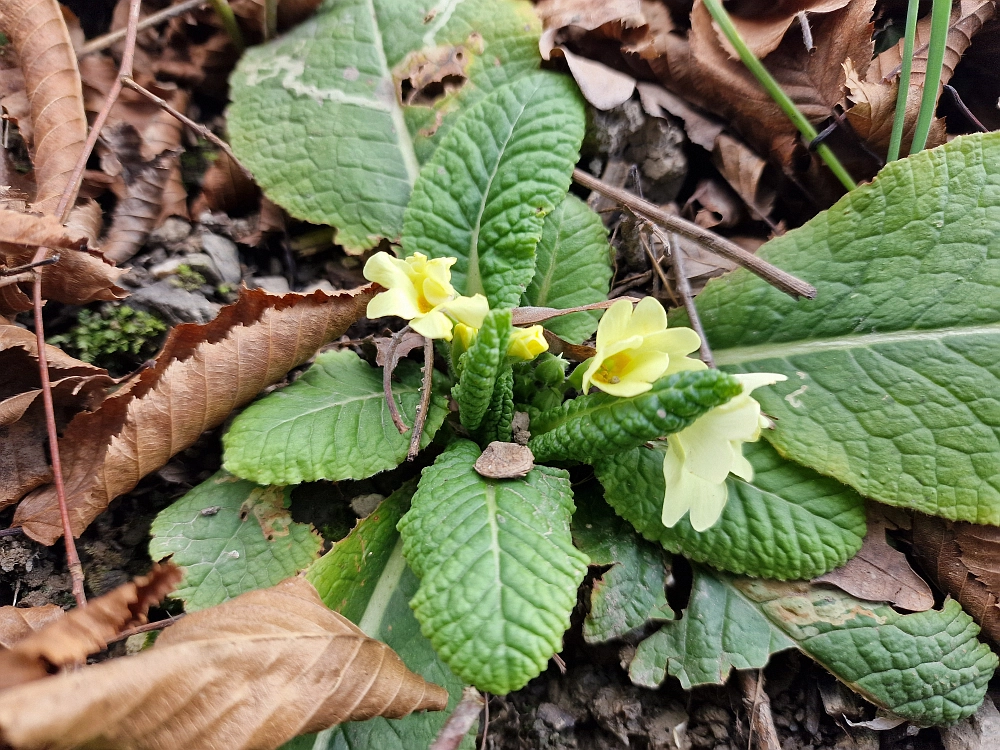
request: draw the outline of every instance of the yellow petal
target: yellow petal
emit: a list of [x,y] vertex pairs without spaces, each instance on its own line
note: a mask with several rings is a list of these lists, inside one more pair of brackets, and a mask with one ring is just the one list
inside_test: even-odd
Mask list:
[[625,298],[617,301],[605,311],[599,323],[596,338],[596,343],[598,350],[630,336],[628,330],[629,322],[632,316],[632,303]]
[[400,260],[385,252],[378,252],[369,258],[364,267],[363,272],[364,277],[389,289],[398,288],[411,289],[415,298],[416,292],[408,273],[409,267],[406,261]]
[[628,397],[635,396],[650,390],[652,386],[647,382],[624,380],[618,383],[607,383],[597,379],[592,379],[592,385],[605,392],[611,395],[621,397]]
[[411,327],[418,333],[428,338],[435,339],[443,339],[447,341],[451,341],[453,324],[450,318],[439,310],[434,310],[424,315],[413,318],[411,322]]
[[664,331],[667,327],[667,316],[661,303],[653,297],[644,297],[635,307],[628,325],[628,334],[646,336]]
[[669,355],[655,351],[644,351],[640,349],[631,357],[629,365],[625,367],[620,376],[622,380],[652,383],[661,378],[667,369],[670,361]]
[[469,348],[475,340],[478,333],[477,329],[462,323],[456,323],[453,329],[453,334],[456,341],[460,345],[463,352]]
[[443,309],[457,321],[477,329],[481,327],[486,316],[489,311],[489,304],[486,298],[479,293],[471,297],[459,296],[444,305]]
[[701,340],[697,333],[689,328],[679,327],[644,335],[644,346],[668,353],[673,357],[683,357],[699,349]]
[[664,376],[671,375],[683,371],[690,371],[707,369],[707,365],[703,361],[689,357],[677,357],[671,356],[669,364]]
[[715,484],[723,482],[730,472],[734,458],[730,438],[715,428],[711,410],[677,435],[677,439],[683,444],[686,453],[685,468],[702,479]]
[[664,455],[663,472],[665,483],[664,503],[661,514],[661,521],[665,527],[672,528],[690,509],[690,501],[693,493],[692,488],[687,485],[682,459],[671,446]]
[[372,319],[389,316],[397,316],[409,320],[421,314],[414,297],[410,295],[406,289],[396,287],[377,295],[369,302],[366,312],[367,317]]
[[548,349],[548,343],[545,339],[542,326],[536,325],[525,329],[515,327],[512,332],[507,352],[508,355],[526,361],[530,361],[534,359],[540,354]]
[[692,527],[696,532],[705,531],[716,523],[721,515],[728,498],[728,490],[725,483],[715,484],[704,482],[700,485],[701,492],[698,497],[692,500],[689,519]]
[[439,280],[426,276],[422,278],[421,287],[424,297],[431,306],[437,306],[445,303],[454,298],[456,294],[454,289],[450,283],[443,283]]
[[753,468],[749,461],[742,455],[742,442],[737,442],[732,445],[735,456],[734,463],[731,469],[731,473],[748,482],[753,480],[754,473]]
[[743,393],[748,394],[758,388],[787,380],[787,376],[775,373],[744,373],[733,376],[743,384]]

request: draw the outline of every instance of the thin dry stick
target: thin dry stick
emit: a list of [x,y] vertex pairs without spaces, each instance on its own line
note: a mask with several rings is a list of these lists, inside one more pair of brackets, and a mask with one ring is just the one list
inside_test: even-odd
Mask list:
[[406,459],[411,462],[418,454],[420,447],[420,443],[430,403],[433,381],[434,350],[433,339],[425,337],[424,348],[424,362],[421,398],[416,415],[409,448]]
[[442,727],[437,737],[427,750],[456,750],[480,715],[485,702],[483,697],[474,687],[466,687],[463,691],[463,697]]
[[19,535],[23,533],[21,527],[17,526],[15,527],[11,527],[4,529],[0,529],[0,538]]
[[159,621],[131,628],[120,633],[112,639],[108,641],[108,645],[124,640],[134,635],[164,629],[169,626],[174,624],[184,617],[186,613],[180,613],[179,615],[170,617],[169,619]]
[[[38,364],[53,475],[59,507],[68,567],[71,577],[73,594],[79,607],[86,606],[87,601],[84,589],[84,574],[76,548],[69,515],[63,478],[51,386],[48,371],[43,317],[42,276],[44,268],[39,267],[34,270],[33,302]],[[130,0],[130,5],[126,41],[119,77],[108,96],[102,109],[95,121],[72,175],[57,206],[56,213],[62,224],[67,220],[71,205],[75,202],[87,161],[105,121],[121,90],[121,75],[131,75],[141,0]],[[32,264],[38,264],[45,259],[50,249],[40,246],[32,260]]]
[[[187,0],[178,4],[170,6],[150,15],[138,22],[137,31],[153,26],[189,11],[197,9],[208,4],[208,0]],[[103,50],[124,38],[127,33],[127,29],[121,29],[98,37],[82,45],[77,54],[78,58]]]
[[752,671],[738,671],[737,676],[745,709],[750,717],[750,724],[751,740],[756,733],[760,750],[781,750],[771,711],[770,700],[763,688],[763,677],[758,669],[756,677]]
[[[675,235],[668,238],[673,241],[665,244],[672,252],[674,278],[677,289],[681,296],[692,327],[701,339],[701,345],[699,351],[699,357],[710,369],[715,367],[714,359],[694,301],[694,297],[684,265],[684,253]],[[664,238],[656,231],[662,242]]]
[[481,740],[480,750],[486,750],[487,738],[489,726],[489,693],[484,693],[484,710],[483,731],[482,742]]
[[816,290],[813,286],[782,270],[731,242],[693,223],[668,213],[657,206],[623,189],[612,186],[579,169],[573,171],[573,179],[581,185],[617,202],[648,220],[698,243],[707,249],[745,268],[782,291],[794,297],[816,298]]
[[411,329],[408,325],[392,335],[387,351],[386,363],[383,369],[383,389],[388,408],[393,422],[400,434],[404,434],[409,429],[403,421],[392,393],[391,379],[396,365],[396,352],[405,334]]
[[225,152],[228,157],[252,180],[252,174],[238,159],[228,144],[213,133],[210,129],[190,119],[170,105],[163,99],[135,82],[131,77],[123,79],[122,83],[129,88],[149,99],[189,128],[215,145]]

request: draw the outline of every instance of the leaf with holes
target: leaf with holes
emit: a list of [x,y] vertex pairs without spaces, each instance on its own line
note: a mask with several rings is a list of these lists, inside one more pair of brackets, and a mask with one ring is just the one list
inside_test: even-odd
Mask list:
[[337,228],[336,241],[352,253],[375,246],[381,238],[397,239],[403,227],[403,212],[420,168],[461,111],[498,86],[537,67],[539,25],[529,3],[518,0],[472,0],[431,3],[424,0],[347,0],[324,3],[316,15],[274,41],[246,51],[231,80],[232,101],[227,120],[234,151],[271,198],[295,217]]
[[498,89],[463,114],[421,171],[404,216],[402,243],[406,255],[420,252],[430,257],[456,257],[451,280],[462,294],[485,293],[492,307],[516,307],[535,272],[535,247],[541,236],[544,217],[561,202],[569,187],[573,167],[577,161],[585,125],[583,102],[571,78],[548,72],[534,72]]
[[588,558],[572,546],[569,524],[574,508],[568,472],[538,465],[522,479],[495,480],[481,477],[473,467],[481,452],[473,442],[457,440],[423,473],[410,510],[399,523],[405,558],[422,581],[411,603],[422,630],[440,656],[459,677],[484,690],[501,695],[520,688],[544,669],[550,657],[560,650]]
[[755,470],[752,483],[731,475],[727,478],[728,500],[718,523],[703,532],[695,532],[686,516],[672,528],[665,528],[660,520],[665,491],[662,448],[640,448],[603,458],[595,463],[596,475],[605,488],[605,498],[620,516],[632,523],[640,533],[674,553],[736,573],[782,579],[812,578],[842,565],[860,549],[866,529],[864,501],[854,490],[807,468],[781,458],[767,443],[745,444],[744,453]]
[[290,488],[257,485],[220,471],[159,513],[151,526],[150,556],[155,561],[168,557],[184,571],[184,579],[171,596],[184,600],[187,612],[219,604],[248,591],[273,586],[308,566],[318,556],[323,541],[309,524],[293,523],[288,509]]
[[[384,395],[381,370],[371,367],[348,349],[323,353],[299,380],[252,405],[236,418],[224,438],[226,469],[238,476],[263,484],[297,484],[304,481],[362,479],[395,467],[405,458],[410,441],[409,433],[401,435],[391,421]],[[420,399],[421,379],[419,368],[415,363],[404,360],[397,369],[393,392],[403,418],[411,425]],[[429,409],[421,444],[426,447],[440,427],[448,410],[439,381]]]
[[[996,398],[1000,385],[995,353],[1000,347],[1000,133],[958,137],[947,145],[889,164],[873,182],[853,190],[830,209],[764,246],[758,255],[817,286],[817,299],[794,301],[743,270],[710,283],[696,301],[718,366],[730,372],[776,372],[788,375],[788,381],[755,393],[765,412],[776,418],[777,428],[764,435],[783,455],[842,481],[871,499],[948,518],[1000,525],[1000,412]],[[683,324],[684,316],[678,312],[671,324]]]
[[[522,305],[563,309],[600,302],[607,298],[612,273],[611,250],[607,240],[607,233],[600,216],[572,194],[567,194],[557,208],[545,218],[541,237],[536,248],[536,272],[523,297]],[[580,344],[596,332],[600,311],[574,313],[554,318],[545,323],[545,327],[557,335],[575,344]]]
[[685,688],[700,684],[723,684],[731,669],[761,668],[773,653],[795,646],[869,701],[920,726],[950,725],[974,713],[984,698],[987,684],[997,665],[997,657],[976,638],[980,629],[955,601],[948,601],[941,610],[902,615],[885,605],[866,603],[829,587],[732,577],[697,565],[689,606],[680,620],[666,623],[661,630],[640,644],[629,670],[634,683],[647,686],[659,685],[668,673],[677,677]]

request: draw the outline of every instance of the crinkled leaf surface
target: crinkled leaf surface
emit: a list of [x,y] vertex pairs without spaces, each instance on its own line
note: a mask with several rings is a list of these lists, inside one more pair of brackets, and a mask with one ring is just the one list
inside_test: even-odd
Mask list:
[[658,380],[649,391],[634,397],[622,398],[599,392],[577,397],[532,419],[530,447],[538,461],[559,460],[595,460],[599,457],[632,449],[658,437],[680,431],[710,409],[726,402],[742,391],[742,386],[733,378],[717,370],[681,372]]
[[869,604],[826,586],[735,578],[696,565],[690,605],[680,620],[664,624],[659,632],[640,644],[629,672],[638,684],[657,685],[667,673],[678,677],[683,685],[724,682],[731,668],[762,667],[771,653],[795,646],[865,698],[888,711],[923,726],[952,724],[974,713],[983,700],[987,684],[997,665],[997,657],[976,638],[980,629],[955,601],[947,601],[942,609],[903,616],[887,606]]
[[645,537],[695,561],[743,574],[781,579],[812,578],[842,565],[861,548],[866,529],[864,499],[847,486],[780,457],[773,448],[763,442],[744,445],[744,453],[754,468],[754,482],[747,482],[731,474],[727,480],[728,500],[718,523],[703,532],[694,531],[686,515],[672,528],[665,528],[660,520],[664,499],[663,450],[643,447],[601,459],[594,464],[597,476],[604,487],[606,500],[616,512],[635,526]]
[[290,488],[257,485],[220,471],[159,513],[151,527],[150,557],[156,561],[172,555],[171,560],[184,570],[184,579],[171,596],[184,600],[187,612],[202,609],[221,603],[248,591],[273,586],[308,566],[319,553],[323,541],[310,525],[292,522],[288,509]]
[[598,643],[622,636],[650,620],[672,620],[675,616],[667,603],[665,594],[668,571],[662,549],[642,539],[632,527],[617,517],[601,498],[599,486],[586,490],[577,489],[575,498],[578,506],[572,522],[573,539],[577,547],[590,558],[592,566],[611,566],[594,580],[590,600],[590,609],[582,625],[586,642]]
[[568,191],[572,169],[578,159],[585,124],[582,100],[571,78],[542,70],[520,78],[494,91],[461,116],[421,171],[404,216],[402,242],[405,255],[421,252],[429,257],[457,257],[451,273],[454,286],[463,294],[485,293],[492,307],[516,307],[535,272],[535,247],[541,236],[544,217],[558,205]]
[[[316,587],[324,603],[356,623],[369,635],[387,644],[401,657],[408,668],[428,681],[445,687],[450,694],[447,712],[414,714],[399,720],[375,718],[362,722],[348,723],[311,737],[312,741],[302,746],[314,750],[368,750],[407,750],[429,746],[461,696],[463,684],[436,655],[430,642],[424,637],[408,603],[420,583],[402,558],[402,545],[396,525],[408,506],[417,483],[411,482],[392,494],[308,570],[307,577]],[[474,742],[468,737],[460,747],[464,750],[472,750]]]
[[481,452],[472,441],[457,440],[423,473],[410,510],[399,524],[407,561],[422,581],[411,603],[422,630],[443,660],[459,677],[482,689],[501,695],[519,688],[542,671],[551,656],[559,650],[587,564],[587,557],[573,547],[569,525],[574,506],[567,472],[538,465],[522,479],[494,480],[481,477],[473,467]]
[[[404,211],[421,162],[429,157],[435,142],[449,129],[457,112],[501,84],[537,67],[538,22],[528,2],[501,0],[326,0],[314,16],[274,42],[247,50],[231,80],[232,102],[227,121],[235,152],[272,199],[295,216],[319,224],[332,224],[337,230],[337,242],[352,252],[376,246],[380,238],[398,238],[402,228]],[[413,88],[413,94],[443,78],[466,79],[460,89],[431,102],[415,98],[404,104],[403,81]]]
[[511,312],[505,309],[496,309],[488,313],[474,342],[461,358],[462,371],[458,385],[453,389],[453,395],[458,403],[461,422],[467,429],[474,430],[479,427],[490,405],[497,379],[505,362],[511,330]]
[[914,508],[933,515],[985,524],[1000,524],[1000,375],[995,354],[1000,346],[1000,133],[961,137],[944,146],[889,164],[872,183],[853,190],[832,208],[762,248],[759,255],[818,287],[817,299],[795,301],[742,270],[709,284],[697,302],[718,365],[732,372],[767,371],[787,374],[789,381],[755,393],[765,412],[777,418],[777,429],[765,435],[782,454],[855,487],[862,494],[887,504]]
[[[536,272],[523,297],[523,305],[563,309],[599,302],[607,298],[612,273],[610,248],[607,239],[607,231],[599,215],[576,196],[568,193],[556,209],[544,219],[541,238],[536,247]],[[545,321],[545,327],[571,343],[580,344],[595,333],[600,316],[600,311],[574,313]]]
[[[225,468],[238,476],[263,484],[297,484],[303,481],[361,479],[396,466],[405,458],[409,444],[409,432],[401,436],[391,420],[384,395],[381,370],[370,366],[348,349],[321,354],[303,376],[288,387],[270,394],[248,408],[235,420],[224,438]],[[403,361],[394,373],[393,393],[404,419],[411,427],[420,397],[421,379],[420,368],[413,362]],[[446,402],[439,387],[433,396],[420,446],[427,446],[446,416]]]

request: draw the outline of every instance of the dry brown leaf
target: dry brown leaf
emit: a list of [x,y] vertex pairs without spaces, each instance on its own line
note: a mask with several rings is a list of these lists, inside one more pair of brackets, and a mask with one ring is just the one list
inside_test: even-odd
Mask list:
[[637,87],[643,108],[649,115],[662,118],[668,113],[682,120],[686,134],[691,142],[709,151],[714,149],[716,140],[725,128],[724,124],[661,86],[645,82],[638,82]]
[[636,86],[636,80],[630,75],[621,72],[601,63],[570,52],[566,47],[560,45],[552,49],[552,56],[564,58],[584,97],[597,109],[608,110],[618,106],[631,98]]
[[408,671],[402,661],[387,645],[370,638],[345,618],[325,607],[312,585],[302,578],[291,578],[272,588],[249,592],[219,606],[192,613],[165,631],[150,650],[6,690],[0,702],[0,740],[17,749],[80,746],[137,750],[175,748],[194,750],[275,748],[297,735],[321,730],[335,724],[380,716],[399,718],[417,710],[444,710],[448,699],[447,691]]
[[[744,41],[757,57],[765,57],[777,48],[793,23],[797,22],[798,13],[828,13],[846,6],[851,0],[793,0],[795,1],[777,3],[767,12],[757,12],[747,15],[731,14],[732,20]],[[719,30],[719,40],[733,59],[739,58],[736,52]],[[803,44],[802,51],[807,51]]]
[[525,445],[509,442],[493,441],[486,448],[477,460],[474,466],[477,473],[484,477],[498,479],[506,479],[524,477],[534,468],[534,456],[531,450]]
[[83,148],[88,133],[76,56],[59,4],[56,0],[5,0],[0,6],[0,29],[10,40],[17,54],[25,80],[25,88],[30,107],[32,126],[32,149],[35,177],[38,187],[34,208],[44,213],[54,213],[61,196],[69,184],[69,179]]
[[75,234],[86,238],[88,246],[96,249],[103,229],[103,209],[93,198],[79,199],[76,206],[72,209],[65,225],[67,233],[71,235]]
[[157,604],[173,589],[183,576],[182,570],[169,562],[162,565],[155,563],[147,576],[139,577],[88,603],[86,607],[79,607],[68,612],[65,616],[55,618],[43,628],[27,633],[10,648],[0,651],[0,691],[25,683],[46,678],[60,668],[81,663],[89,655],[105,649],[109,641],[126,629],[146,623],[149,608]]
[[712,155],[714,164],[731,187],[751,210],[755,218],[766,217],[771,214],[776,198],[775,184],[773,180],[763,180],[768,167],[768,163],[740,141],[728,135],[720,134],[716,141]]
[[143,140],[136,128],[129,123],[121,123],[104,132],[104,141],[120,166],[125,189],[125,197],[116,206],[108,235],[103,245],[104,256],[118,265],[129,259],[140,249],[161,215],[164,189],[176,164],[177,150],[167,150],[148,160],[144,159],[141,151]]
[[61,607],[53,604],[48,604],[37,607],[21,608],[13,606],[6,606],[0,607],[0,654],[5,649],[11,648],[14,644],[58,618],[62,617],[64,613]]
[[206,208],[214,212],[221,211],[231,216],[242,216],[258,208],[261,203],[261,191],[248,174],[224,152],[219,152],[218,156],[205,172],[202,183],[202,196],[195,202],[194,215],[198,216]]
[[913,521],[913,546],[915,555],[920,565],[937,583],[942,590],[957,599],[982,628],[985,635],[995,643],[1000,643],[1000,549],[1000,528],[952,521],[915,513]]
[[609,2],[605,0],[540,0],[535,9],[542,21],[543,31],[539,44],[540,53],[547,61],[562,31],[570,27],[585,31],[591,31],[606,25],[619,25],[624,28],[636,28],[646,24],[640,0],[613,0]]
[[843,566],[814,580],[831,584],[858,598],[868,601],[885,601],[904,609],[916,612],[925,611],[934,607],[934,597],[927,583],[913,571],[903,553],[889,545],[886,539],[886,531],[889,526],[887,519],[876,505],[869,503],[867,517],[868,528],[861,550]]
[[710,179],[701,179],[684,206],[685,212],[696,224],[705,228],[736,226],[745,216],[743,204],[739,197],[720,180]]
[[[18,265],[23,257],[33,255],[38,246],[43,246],[73,250],[85,250],[86,240],[82,235],[68,236],[67,230],[55,217],[24,213],[0,208],[0,255],[7,256],[7,265],[12,266]],[[5,248],[7,244],[21,246],[16,248]]]
[[[215,320],[205,325],[187,324],[174,327],[154,364],[106,399],[96,412],[77,414],[64,433],[60,445],[70,518],[74,534],[79,535],[113,498],[132,489],[142,477],[166,464],[170,457],[194,443],[201,433],[222,423],[232,410],[249,402],[265,387],[278,381],[292,368],[309,359],[319,347],[343,334],[363,313],[376,288],[372,285],[355,290],[336,293],[270,295],[262,290],[244,291],[237,303],[223,308]],[[46,486],[22,500],[13,522],[36,541],[52,545],[62,534],[55,489]]]

